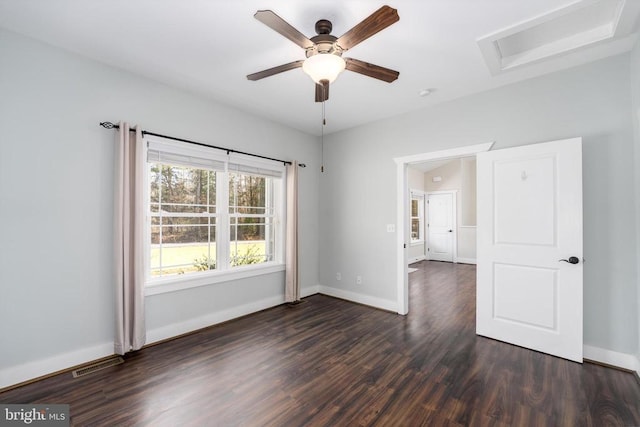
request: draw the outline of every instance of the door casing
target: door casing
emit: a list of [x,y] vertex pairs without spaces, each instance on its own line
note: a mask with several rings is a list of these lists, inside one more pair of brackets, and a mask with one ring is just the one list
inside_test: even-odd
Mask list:
[[396,277],[397,299],[397,313],[403,315],[408,314],[408,248],[410,244],[409,228],[407,222],[409,210],[409,195],[407,165],[423,163],[427,161],[459,158],[472,156],[490,150],[495,142],[488,142],[473,145],[394,158],[396,165],[396,192],[397,196],[396,209]]

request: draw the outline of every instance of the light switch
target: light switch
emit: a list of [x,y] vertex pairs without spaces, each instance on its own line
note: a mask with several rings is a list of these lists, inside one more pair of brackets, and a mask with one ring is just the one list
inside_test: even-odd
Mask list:
[[395,232],[395,224],[387,224],[386,229],[387,227],[387,232],[391,233]]

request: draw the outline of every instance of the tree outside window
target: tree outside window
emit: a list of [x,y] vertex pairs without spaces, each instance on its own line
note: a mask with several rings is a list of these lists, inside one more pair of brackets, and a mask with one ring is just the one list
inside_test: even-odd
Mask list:
[[[160,163],[149,163],[149,212],[150,260],[149,271],[151,277],[169,276],[229,268],[274,261],[276,219],[274,203],[274,182],[277,178],[242,173],[211,170]],[[226,186],[228,190],[228,200],[219,200],[220,185]],[[228,227],[229,233],[223,242],[219,240],[221,234],[219,227]]]

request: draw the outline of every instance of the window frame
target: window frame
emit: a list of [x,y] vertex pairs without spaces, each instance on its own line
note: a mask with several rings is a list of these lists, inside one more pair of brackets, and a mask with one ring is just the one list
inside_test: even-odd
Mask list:
[[[426,194],[424,191],[416,190],[410,190],[409,205],[409,229],[410,245],[419,245],[425,243],[425,212]],[[413,220],[418,218],[419,228],[419,235],[418,239],[413,239],[411,235]],[[413,217],[411,207],[413,200],[418,200],[418,216]]]
[[[149,235],[145,242],[152,246],[151,240],[153,227],[155,226],[159,227],[159,240],[162,241],[163,232],[163,228],[171,225],[163,224],[163,218],[207,218],[207,223],[208,233],[210,233],[211,219],[213,219],[215,234],[217,237],[218,221],[218,214],[217,210],[218,202],[217,189],[219,185],[216,178],[216,196],[213,204],[207,203],[207,213],[164,212],[160,209],[162,205],[172,205],[177,206],[181,204],[169,203],[162,203],[162,194],[161,189],[159,192],[160,198],[157,206],[158,210],[151,209],[155,203],[150,200],[151,193],[150,190],[151,186],[148,180],[145,188],[147,193],[146,199],[147,213],[150,223],[147,227],[147,231]],[[146,178],[149,179],[150,175],[150,163],[147,159],[146,166]],[[151,270],[150,260],[146,264],[148,275]],[[159,249],[160,260],[162,260],[162,253],[163,247],[161,243]],[[215,207],[215,213],[208,212],[210,205]],[[158,224],[154,224],[153,218],[158,218]],[[155,162],[153,164],[168,165],[168,163],[159,163]],[[188,204],[184,206],[198,206],[198,204]],[[185,167],[177,165],[169,165],[175,167]],[[181,228],[185,225],[173,225]],[[158,278],[155,276],[148,276],[151,278]],[[148,253],[151,255],[151,246]],[[178,265],[174,267],[181,267],[184,265]],[[212,255],[209,251],[208,258]],[[159,268],[162,270],[162,263]],[[197,169],[201,171],[207,169]],[[216,243],[218,239],[213,239]],[[207,241],[210,245],[211,240]],[[217,173],[216,171],[209,172]]]
[[[215,150],[155,136],[144,136],[144,153],[141,164],[145,171],[143,180],[144,220],[145,227],[144,240],[144,281],[145,295],[152,295],[182,290],[202,286],[284,271],[284,255],[286,212],[286,169],[283,163],[260,159],[250,156],[233,153],[225,154]],[[150,265],[151,241],[150,177],[148,171],[149,163],[162,163],[161,159],[148,160],[150,149],[194,158],[210,160],[216,171],[216,269],[179,275],[173,275],[161,277],[152,277]],[[274,249],[273,260],[262,263],[233,267],[229,265],[230,249],[229,176],[230,172],[237,172],[231,168],[240,167],[239,173],[245,173],[272,178],[273,185],[274,237]],[[195,165],[191,166],[185,164],[181,166],[204,169]]]
[[[240,171],[229,171],[229,175],[234,173],[238,175],[242,174],[249,177],[259,177],[265,179],[265,205],[263,213],[246,213],[239,212],[242,207],[236,204],[228,204],[229,231],[233,225],[237,236],[238,228],[248,225],[242,223],[240,219],[247,218],[262,218],[265,235],[265,256],[273,258],[274,262],[276,259],[276,252],[275,245],[272,249],[269,241],[266,236],[270,236],[273,230],[273,240],[276,244],[277,218],[277,210],[274,204],[277,197],[275,194],[276,190],[274,180],[259,174],[243,173]],[[228,268],[233,269],[240,268],[237,266],[233,266],[234,256],[230,252],[228,261],[229,263]],[[228,242],[230,251],[233,247],[234,243],[238,240],[229,236]],[[227,184],[230,188],[232,180],[230,178]],[[229,200],[233,194],[229,192]],[[248,207],[251,208],[260,208],[258,207]],[[263,264],[270,261],[265,261]]]

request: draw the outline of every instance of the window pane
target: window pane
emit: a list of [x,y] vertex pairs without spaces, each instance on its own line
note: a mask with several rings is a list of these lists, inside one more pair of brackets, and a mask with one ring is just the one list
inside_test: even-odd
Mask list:
[[267,241],[262,240],[260,241],[235,241],[231,243],[230,254],[230,263],[231,267],[263,263],[269,261],[273,260],[272,251],[268,251],[269,246]]
[[230,262],[231,266],[236,266],[261,263],[272,260],[273,248],[273,228],[271,218],[239,218],[231,224],[230,233],[231,240],[230,251]]
[[233,236],[238,240],[264,240],[265,236],[265,232],[264,225],[265,217],[241,217],[237,219],[237,233]]
[[216,269],[216,242],[215,217],[210,215],[215,213],[216,193],[215,195],[216,173],[208,170],[154,163],[149,163],[149,194],[151,219],[150,224],[150,272],[152,276],[182,274],[212,269]]
[[229,213],[254,214],[265,214],[267,201],[267,182],[271,178],[260,177],[237,173],[229,173]]
[[[215,218],[210,218],[211,224],[204,224],[192,226],[180,224],[152,226],[152,240],[150,253],[151,267],[151,275],[182,274],[192,272],[216,269],[216,241]],[[165,231],[173,228],[179,228],[188,229],[190,233],[183,234],[183,241],[176,242],[173,235],[165,236]],[[194,238],[188,242],[184,237],[189,234]],[[161,244],[157,243],[161,238]]]
[[160,185],[161,179],[161,172],[160,174],[161,165],[153,164],[149,164],[149,174],[150,192],[149,192],[151,207],[151,212],[158,212],[159,208]]
[[418,200],[414,199],[412,199],[411,202],[411,215],[412,217],[416,217],[419,215]]
[[190,243],[208,241],[208,224],[209,218],[205,217],[162,217],[161,230],[162,228],[162,243]]
[[215,188],[216,173],[212,171],[177,166],[158,164],[151,164],[150,171],[150,199],[152,207],[151,212],[157,212],[158,208],[153,205],[159,204],[159,209],[165,212],[198,213],[207,212],[211,213],[215,212],[215,203],[216,199]]
[[419,240],[420,238],[420,220],[417,218],[415,218],[411,220],[411,239],[414,240]]
[[272,198],[272,178],[262,177],[239,173],[229,173],[229,214],[234,215],[230,219],[230,246],[229,261],[231,267],[261,263],[273,260],[274,246],[274,230],[273,219],[269,216],[273,214]]

